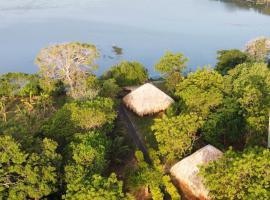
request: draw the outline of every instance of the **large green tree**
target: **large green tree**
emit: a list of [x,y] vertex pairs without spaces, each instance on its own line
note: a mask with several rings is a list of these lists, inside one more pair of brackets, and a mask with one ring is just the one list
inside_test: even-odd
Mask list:
[[161,58],[159,62],[155,64],[155,70],[159,72],[164,79],[165,77],[165,85],[167,89],[171,92],[174,92],[175,90],[175,86],[182,80],[182,76],[181,74],[186,67],[187,65],[188,60],[183,54],[179,53],[166,52],[164,56]]
[[210,112],[216,108],[222,103],[224,94],[223,95],[224,85],[224,79],[219,73],[215,71],[210,69],[204,68],[205,69],[200,69],[193,73],[191,73],[181,82],[177,85],[175,94],[182,100],[183,104],[183,109],[188,112],[196,112],[200,116],[206,118]]
[[90,177],[89,178],[88,176],[83,185],[80,184],[78,189],[76,192],[72,191],[75,188],[70,188],[67,192],[63,197],[63,199],[70,200],[84,200],[88,199],[99,200],[131,200],[135,200],[132,196],[123,192],[123,182],[118,180],[115,174],[113,173],[108,177],[103,177],[100,175],[96,174]]
[[101,174],[106,168],[108,164],[108,160],[107,160],[110,147],[111,143],[108,137],[103,134],[104,133],[99,132],[95,132],[91,132],[83,133],[79,133],[74,136],[73,142],[69,146],[68,151],[69,157],[69,161],[65,168],[65,172],[66,182],[68,183],[68,187],[71,185],[75,186],[82,183],[80,182],[87,176],[93,175],[97,173],[97,174]]
[[67,90],[71,97],[76,99],[87,98],[93,98],[92,90],[89,90],[87,83],[87,76],[92,73],[92,70],[97,68],[97,65],[95,63],[96,57],[97,59],[99,55],[95,46],[90,44],[84,44],[75,42],[53,45],[48,47],[41,50],[36,59],[36,63],[40,69],[40,75],[46,80],[50,81],[51,79],[60,80],[65,84]]
[[236,98],[226,97],[223,102],[217,110],[209,115],[203,126],[202,131],[204,140],[213,145],[217,147],[222,148],[226,147],[230,145],[236,145],[238,146],[244,143],[245,129],[245,119],[243,115],[243,112]]
[[93,199],[99,200],[108,199],[115,200],[128,199],[128,197],[124,194],[123,189],[123,183],[120,181],[118,181],[115,173],[108,177],[103,177],[99,174],[103,174],[108,165],[108,154],[110,150],[111,142],[107,136],[100,132],[92,132],[94,131],[82,134],[76,134],[74,139],[69,146],[69,154],[70,159],[68,163],[65,167],[65,171],[66,193],[63,197],[65,199],[78,199],[76,200]]
[[113,123],[116,117],[115,107],[114,106],[114,102],[109,98],[97,98],[97,99],[89,101],[78,102],[74,102],[65,104],[62,108],[58,110],[46,124],[43,128],[46,136],[53,138],[58,141],[61,147],[69,143],[72,139],[73,135],[77,132],[86,132],[90,130],[97,129],[103,129],[107,131],[113,127]]
[[227,72],[231,69],[232,69],[239,64],[246,63],[244,62],[248,61],[248,54],[239,50],[235,49],[231,49],[233,50],[221,50],[217,52],[217,59],[216,70],[222,74],[223,75],[227,74]]
[[269,187],[270,183],[270,160],[269,162],[270,154],[270,150],[257,147],[245,149],[243,152],[235,152],[231,150],[227,151],[222,158],[209,164],[205,166],[200,169],[200,173],[203,178],[205,185],[208,189],[210,193],[209,193],[212,199],[217,199],[224,200],[222,199],[235,200],[243,200],[247,199],[252,200],[263,200],[270,199],[270,191]]
[[154,132],[155,137],[157,141],[160,154],[164,156],[167,160],[171,161],[172,160],[181,158],[188,152],[192,149],[194,141],[196,140],[196,136],[197,130],[201,127],[203,123],[202,118],[194,113],[184,114],[177,116],[169,118],[165,116],[161,118],[156,119],[152,128]]
[[41,145],[40,152],[36,153],[26,153],[21,147],[12,137],[8,136],[1,136],[0,139],[0,199],[20,200],[29,199],[40,199],[49,195],[57,191],[58,189],[58,180],[59,178],[58,169],[60,157],[55,151],[57,147],[57,144],[51,140],[47,139],[44,139]]
[[[256,136],[263,134],[267,132],[268,122],[268,113],[270,106],[270,71],[266,64],[262,63],[256,63],[252,64],[244,64],[237,66],[234,70],[229,71],[228,76],[225,77],[227,86],[226,89],[228,94],[234,96],[237,100],[240,106],[243,111],[243,115],[245,119],[247,125],[246,126],[247,133]],[[255,139],[254,137],[251,138]]]
[[137,62],[136,62],[123,61],[118,64],[111,67],[108,71],[103,74],[102,78],[105,79],[111,79],[111,78],[115,79],[117,84],[120,86],[125,86],[138,85],[142,84],[146,81],[148,80],[148,73],[144,66],[141,63]]

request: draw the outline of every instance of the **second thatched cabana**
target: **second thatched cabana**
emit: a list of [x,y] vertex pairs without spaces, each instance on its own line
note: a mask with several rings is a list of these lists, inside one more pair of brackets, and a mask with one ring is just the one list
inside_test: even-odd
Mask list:
[[123,101],[126,106],[132,110],[137,114],[140,116],[148,115],[157,113],[166,110],[174,101],[172,98],[159,89],[153,85],[149,83],[147,83],[134,90],[123,98]]
[[198,175],[199,170],[199,166],[204,165],[221,157],[223,154],[221,151],[214,147],[210,145],[207,145],[193,154],[185,158],[184,159],[177,163],[171,168],[170,172],[172,176],[175,180],[182,191],[184,192],[188,199],[195,200],[209,200],[208,190],[204,186],[202,178]]

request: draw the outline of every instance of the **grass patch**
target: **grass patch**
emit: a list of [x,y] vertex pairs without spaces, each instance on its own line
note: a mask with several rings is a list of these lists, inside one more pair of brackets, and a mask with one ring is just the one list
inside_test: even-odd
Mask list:
[[130,119],[134,125],[141,140],[149,149],[149,147],[152,148],[157,149],[157,143],[153,132],[151,129],[152,124],[153,126],[154,120],[157,116],[150,116],[140,117],[138,116],[134,113],[130,111],[128,111],[128,116],[129,114]]

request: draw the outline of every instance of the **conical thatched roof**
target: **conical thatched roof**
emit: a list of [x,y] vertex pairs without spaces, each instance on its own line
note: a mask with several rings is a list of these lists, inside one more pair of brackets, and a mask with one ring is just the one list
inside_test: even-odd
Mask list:
[[204,186],[201,177],[198,176],[199,168],[200,165],[202,165],[206,164],[211,161],[215,160],[221,157],[223,153],[219,150],[211,145],[207,145],[193,154],[187,157],[176,164],[171,168],[170,172],[171,174],[175,179],[179,186],[182,190],[189,198],[190,199],[194,199],[207,200],[209,199],[207,190]]
[[162,91],[153,85],[149,83],[147,83],[134,90],[123,98],[123,101],[125,105],[136,113],[140,116],[156,113],[166,110],[174,101],[174,100]]

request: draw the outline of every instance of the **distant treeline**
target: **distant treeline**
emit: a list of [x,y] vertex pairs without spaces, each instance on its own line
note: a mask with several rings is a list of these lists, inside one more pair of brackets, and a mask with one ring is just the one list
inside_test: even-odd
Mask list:
[[245,9],[249,9],[252,8],[261,13],[264,14],[270,15],[270,0],[217,0],[220,1],[230,3],[237,5],[237,6]]

